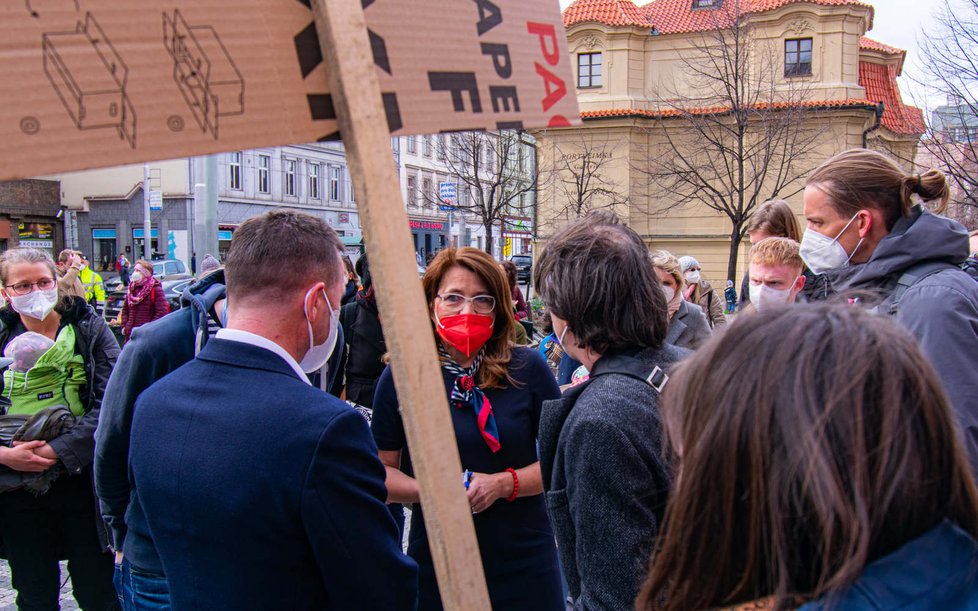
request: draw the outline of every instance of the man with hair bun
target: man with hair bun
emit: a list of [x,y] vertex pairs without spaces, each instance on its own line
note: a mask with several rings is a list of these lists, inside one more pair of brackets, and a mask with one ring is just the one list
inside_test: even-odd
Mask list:
[[916,337],[923,351],[939,373],[960,425],[973,473],[978,475],[978,367],[973,366],[978,349],[978,283],[959,267],[969,252],[968,233],[959,223],[928,211],[913,198],[937,204],[932,209],[939,214],[946,209],[950,193],[944,174],[933,169],[921,174],[908,174],[889,158],[876,151],[857,149],[841,153],[825,162],[808,177],[804,194],[804,214],[808,223],[800,248],[801,257],[814,273],[823,275],[831,293],[845,293],[853,303],[864,302],[883,314],[891,315]]
[[788,238],[770,237],[760,241],[750,250],[749,283],[750,303],[758,310],[776,305],[793,304],[805,285],[806,279],[803,273],[805,266],[799,254],[800,243]]

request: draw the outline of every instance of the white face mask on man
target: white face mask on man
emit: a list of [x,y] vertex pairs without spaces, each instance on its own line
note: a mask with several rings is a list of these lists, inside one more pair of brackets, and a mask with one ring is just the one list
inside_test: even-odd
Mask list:
[[857,212],[834,238],[830,238],[809,228],[804,232],[800,247],[800,256],[810,270],[817,275],[830,270],[847,266],[864,241],[864,237],[860,239],[852,253],[848,254],[838,240],[858,216]]
[[759,311],[769,307],[787,304],[791,295],[792,289],[777,289],[762,284],[756,285],[752,283],[749,286],[749,291],[750,303]]
[[326,340],[321,344],[314,344],[312,325],[309,319],[307,303],[313,289],[306,292],[303,304],[304,312],[306,318],[309,337],[309,349],[298,365],[305,373],[313,373],[322,369],[329,359],[335,347],[339,325],[339,310],[334,310],[325,291],[322,291],[330,312],[329,330]]

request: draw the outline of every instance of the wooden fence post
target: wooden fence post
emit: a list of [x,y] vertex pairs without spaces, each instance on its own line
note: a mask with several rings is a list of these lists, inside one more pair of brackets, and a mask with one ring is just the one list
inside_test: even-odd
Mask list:
[[311,0],[341,134],[345,146],[379,303],[384,323],[384,336],[392,357],[392,368],[415,474],[418,479],[428,537],[444,608],[460,611],[491,611],[470,508],[462,487],[460,459],[430,324],[429,312],[419,283],[414,251],[390,144],[390,136],[360,0]]

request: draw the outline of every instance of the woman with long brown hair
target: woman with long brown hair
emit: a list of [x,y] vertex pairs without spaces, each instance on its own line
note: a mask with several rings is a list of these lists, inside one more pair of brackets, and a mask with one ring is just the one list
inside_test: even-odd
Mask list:
[[[467,248],[441,250],[428,267],[422,282],[442,363],[444,388],[431,390],[448,394],[454,428],[464,471],[458,484],[466,486],[492,603],[494,609],[561,610],[563,606],[554,538],[546,513],[536,444],[542,401],[559,397],[559,390],[547,365],[535,350],[510,346],[510,338],[514,324],[509,287],[500,265],[482,250]],[[390,368],[381,375],[374,398],[372,428],[382,462],[386,465],[389,502],[414,503],[407,552],[419,563],[419,608],[423,611],[442,608],[419,500],[418,485],[414,478]]]
[[638,599],[638,609],[687,611],[729,606],[766,598],[766,608],[890,610],[901,609],[978,609],[978,498],[941,382],[910,336],[888,320],[851,307],[803,304],[747,314],[680,368],[666,389],[663,413],[668,438],[679,463],[676,484],[670,496],[664,526],[651,558],[651,572]]

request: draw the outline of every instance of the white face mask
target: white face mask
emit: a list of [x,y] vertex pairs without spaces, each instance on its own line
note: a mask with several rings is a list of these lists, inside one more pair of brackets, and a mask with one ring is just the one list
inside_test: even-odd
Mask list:
[[759,311],[772,306],[783,305],[787,304],[791,294],[791,289],[777,289],[762,284],[758,285],[751,283],[749,286],[749,295],[751,304]]
[[144,276],[142,272],[138,271],[137,271],[132,274],[131,278],[132,282],[137,283],[141,282],[143,280]]
[[805,230],[800,247],[800,256],[811,271],[816,274],[820,274],[830,270],[847,266],[863,242],[861,238],[852,254],[847,253],[842,245],[838,242],[838,238],[846,231],[859,214],[855,214],[849,221],[843,229],[839,232],[835,238],[830,238],[809,228]]
[[324,343],[315,346],[312,327],[308,316],[307,301],[313,289],[309,290],[304,299],[304,311],[307,322],[310,348],[299,364],[301,369],[307,373],[313,373],[322,369],[330,357],[334,349],[338,333],[339,321],[339,311],[333,309],[324,290],[323,294],[330,312],[329,330],[328,335]]
[[699,270],[689,271],[685,273],[685,278],[689,283],[694,284],[699,282],[701,278],[701,274]]
[[23,315],[39,320],[45,320],[57,303],[58,295],[57,286],[48,290],[39,290],[23,295],[10,297],[11,306],[17,312]]

